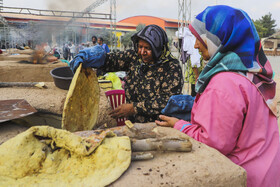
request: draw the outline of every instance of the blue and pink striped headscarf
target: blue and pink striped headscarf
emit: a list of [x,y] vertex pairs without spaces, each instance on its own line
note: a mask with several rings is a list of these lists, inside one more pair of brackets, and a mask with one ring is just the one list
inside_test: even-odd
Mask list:
[[190,26],[190,29],[197,39],[206,45],[204,41],[206,41],[208,50],[209,51],[214,48],[210,59],[206,66],[201,73],[196,84],[196,90],[198,93],[202,93],[208,84],[211,78],[216,74],[220,72],[230,71],[239,73],[247,78],[255,85],[274,114],[276,114],[276,105],[274,101],[276,89],[276,84],[272,79],[273,72],[270,63],[267,59],[262,49],[260,39],[253,23],[248,15],[242,10],[223,5],[216,6],[212,6],[208,7],[196,17]]

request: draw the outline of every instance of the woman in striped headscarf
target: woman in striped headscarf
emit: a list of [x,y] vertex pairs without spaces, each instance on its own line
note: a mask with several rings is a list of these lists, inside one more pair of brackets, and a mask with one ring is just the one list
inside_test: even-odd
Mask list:
[[280,155],[279,132],[277,124],[276,111],[276,106],[274,101],[276,84],[272,79],[273,70],[262,49],[259,37],[255,28],[250,18],[244,11],[227,6],[217,6],[207,7],[204,11],[200,13],[189,27],[196,38],[195,48],[199,49],[205,59],[208,63],[199,76],[196,86],[197,95],[193,108],[190,122],[166,116],[160,116],[161,121],[155,121],[159,125],[173,127],[187,134],[197,140],[215,148],[225,155],[235,163],[243,167],[247,172],[247,186],[280,186]]

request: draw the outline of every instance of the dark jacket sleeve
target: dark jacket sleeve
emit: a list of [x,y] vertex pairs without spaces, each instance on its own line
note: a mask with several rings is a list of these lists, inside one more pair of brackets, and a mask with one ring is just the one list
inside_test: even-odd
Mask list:
[[141,115],[149,115],[154,114],[152,115],[157,115],[161,114],[161,110],[165,107],[169,99],[172,95],[179,95],[181,94],[184,82],[183,81],[182,71],[180,66],[179,63],[176,63],[171,65],[169,70],[164,73],[164,74],[159,78],[163,80],[159,83],[161,84],[161,89],[159,94],[155,94],[145,100],[133,104],[136,112]]
[[127,51],[113,52],[107,53],[104,66],[100,68],[102,71],[107,72],[124,71],[128,71],[130,66],[131,66],[131,63],[135,62],[135,61],[137,58],[137,56],[134,50],[125,50]]

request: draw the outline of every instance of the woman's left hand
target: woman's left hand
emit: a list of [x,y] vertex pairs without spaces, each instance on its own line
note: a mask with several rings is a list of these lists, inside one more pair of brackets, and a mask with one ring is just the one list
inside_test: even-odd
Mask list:
[[174,117],[170,117],[163,115],[159,115],[159,117],[162,121],[157,120],[154,122],[158,125],[166,127],[174,127],[175,123],[179,121],[179,119]]
[[109,115],[110,115],[114,118],[116,118],[127,117],[135,114],[134,108],[132,103],[128,103],[130,104],[123,104],[118,107],[114,110],[109,113]]

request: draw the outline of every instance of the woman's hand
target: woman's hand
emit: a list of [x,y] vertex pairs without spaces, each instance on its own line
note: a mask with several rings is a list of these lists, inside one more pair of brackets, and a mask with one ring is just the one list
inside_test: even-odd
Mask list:
[[179,121],[180,120],[174,117],[170,117],[163,115],[159,115],[159,117],[162,121],[157,120],[154,122],[158,125],[166,127],[174,127],[175,123]]
[[114,110],[109,113],[110,116],[111,114],[111,117],[116,118],[127,117],[135,114],[134,108],[132,103],[128,103],[130,104],[123,104],[119,106]]

